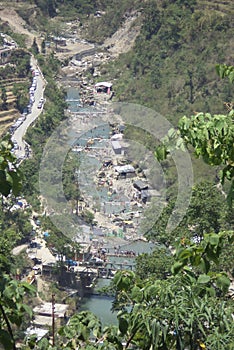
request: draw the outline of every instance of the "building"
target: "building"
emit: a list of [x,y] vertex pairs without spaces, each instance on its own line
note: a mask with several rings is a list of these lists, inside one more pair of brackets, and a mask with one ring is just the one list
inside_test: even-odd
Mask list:
[[113,164],[112,161],[112,159],[110,158],[104,158],[103,161],[103,166],[107,167]]
[[157,190],[151,189],[144,189],[142,190],[141,191],[141,199],[143,203],[149,202],[152,198],[153,197],[161,197],[160,191],[159,193]]
[[115,135],[111,136],[111,141],[119,141],[123,139],[123,134],[119,133],[116,133],[118,134],[113,134]]
[[110,94],[112,90],[112,84],[108,82],[100,82],[95,84],[95,88],[97,93],[105,93]]
[[140,191],[142,191],[148,189],[148,184],[140,180],[138,180],[133,183],[134,188],[135,188]]
[[114,168],[118,174],[118,177],[123,178],[127,178],[135,176],[135,169],[132,165],[128,164],[128,165],[119,166],[115,166]]
[[66,40],[65,38],[61,37],[53,37],[53,41],[57,44],[55,45],[66,46],[67,45]]
[[29,338],[33,336],[36,336],[36,342],[38,342],[43,338],[49,335],[49,331],[46,329],[45,329],[34,327],[30,326],[32,327],[27,328],[26,332],[25,330],[25,335]]
[[[52,303],[48,302],[44,302],[44,303],[35,307],[34,307],[33,311],[35,316],[33,322],[34,326],[38,326],[40,327],[47,326],[51,327],[52,325],[53,312],[52,309]],[[67,317],[67,312],[69,305],[67,304],[61,304],[55,303],[54,306],[54,317],[58,326],[60,326],[66,323]]]
[[12,50],[11,48],[0,48],[0,64],[5,64],[9,62],[11,56]]
[[120,141],[111,141],[112,148],[115,154],[121,154],[122,152],[122,147],[119,142]]

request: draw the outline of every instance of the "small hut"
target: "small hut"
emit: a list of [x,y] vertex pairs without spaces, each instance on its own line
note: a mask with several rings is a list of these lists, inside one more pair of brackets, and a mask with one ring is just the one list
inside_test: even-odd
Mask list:
[[111,144],[113,149],[116,155],[117,154],[121,154],[122,150],[122,148],[119,142],[120,141],[111,141]]
[[103,93],[110,94],[112,90],[112,84],[108,82],[100,82],[95,84],[95,88],[97,93]]
[[140,191],[147,190],[148,188],[148,184],[140,180],[136,180],[133,184],[134,188],[135,188]]
[[135,169],[132,165],[128,164],[127,165],[119,166],[115,166],[114,168],[117,172],[118,173],[118,177],[123,178],[129,178],[135,176]]

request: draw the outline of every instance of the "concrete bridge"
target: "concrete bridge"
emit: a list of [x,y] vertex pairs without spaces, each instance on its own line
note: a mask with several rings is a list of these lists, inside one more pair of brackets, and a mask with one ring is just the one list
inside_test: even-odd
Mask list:
[[91,275],[94,279],[97,278],[113,278],[113,277],[117,271],[129,270],[133,271],[136,265],[132,262],[123,262],[119,263],[113,262],[108,262],[103,265],[99,266],[89,265],[84,266],[80,265],[81,266],[75,266],[70,268],[71,271],[77,273],[77,275],[82,276],[86,276],[90,277]]

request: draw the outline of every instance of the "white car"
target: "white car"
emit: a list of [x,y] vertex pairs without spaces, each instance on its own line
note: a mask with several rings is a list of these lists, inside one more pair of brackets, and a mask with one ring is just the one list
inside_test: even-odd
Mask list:
[[38,104],[38,107],[39,109],[42,108],[42,107],[44,103],[44,98],[41,98]]

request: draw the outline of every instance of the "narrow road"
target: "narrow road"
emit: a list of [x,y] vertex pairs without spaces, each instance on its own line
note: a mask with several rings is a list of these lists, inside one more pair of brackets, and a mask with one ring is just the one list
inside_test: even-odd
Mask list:
[[26,133],[27,129],[38,117],[42,112],[43,108],[39,109],[38,104],[40,100],[43,96],[45,85],[46,83],[37,65],[36,61],[32,56],[31,60],[31,64],[32,68],[38,70],[40,75],[36,76],[37,84],[37,85],[34,96],[35,97],[35,101],[33,104],[31,113],[27,115],[26,119],[25,120],[15,131],[12,136],[12,140],[15,140],[20,148],[15,152],[15,154],[17,158],[21,158],[25,157],[25,145],[24,140],[23,140]]

